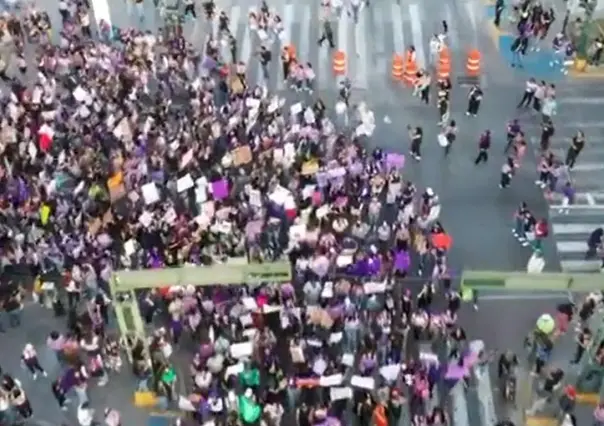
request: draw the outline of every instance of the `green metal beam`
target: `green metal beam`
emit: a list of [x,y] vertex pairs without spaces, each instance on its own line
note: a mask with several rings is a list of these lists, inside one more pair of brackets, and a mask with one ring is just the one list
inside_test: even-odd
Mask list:
[[596,273],[590,274],[583,274],[547,273],[533,274],[514,272],[488,271],[467,271],[463,273],[461,284],[463,288],[475,290],[520,291],[562,291],[583,292],[604,290],[604,275]]
[[122,291],[178,285],[208,286],[213,285],[254,284],[264,282],[290,282],[292,278],[291,271],[291,264],[285,261],[257,264],[250,264],[244,263],[240,260],[228,263],[202,267],[192,266],[177,268],[153,269],[130,271],[124,270],[115,272],[116,284],[116,291]]

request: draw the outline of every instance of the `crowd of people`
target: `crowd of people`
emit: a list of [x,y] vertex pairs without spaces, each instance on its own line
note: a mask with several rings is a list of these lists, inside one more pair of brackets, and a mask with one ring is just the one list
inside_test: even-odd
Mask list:
[[[177,25],[159,35],[123,29],[100,42],[92,40],[86,6],[60,2],[63,25],[58,45],[51,45],[44,15],[26,10],[22,26],[4,26],[16,49],[18,73],[6,66],[2,102],[2,264],[27,265],[36,280],[33,297],[67,319],[67,329],[52,332],[46,344],[56,353],[62,374],[49,378],[58,405],[67,411],[72,393],[78,423],[85,426],[101,422],[113,426],[121,424],[118,410],[94,410],[86,389],[109,384],[109,375],[122,371],[124,347],[138,379],[137,397],[142,400],[152,388],[163,406],[176,403],[193,414],[183,421],[214,421],[218,424],[277,424],[284,415],[303,424],[346,424],[352,415],[384,425],[405,415],[416,426],[449,424],[442,407],[432,404],[450,365],[463,366],[467,359],[466,334],[455,323],[461,299],[452,287],[446,256],[452,241],[439,219],[441,203],[432,188],[419,189],[403,177],[404,155],[371,147],[368,141],[377,123],[367,104],[351,105],[345,83],[334,111],[317,94],[290,103],[258,86],[248,85],[238,63],[219,56],[211,39],[203,52],[193,51]],[[118,338],[110,325],[109,279],[115,269],[166,268],[188,265],[207,266],[243,256],[250,262],[290,261],[294,280],[286,285],[191,288],[185,285],[139,293],[141,312],[153,329],[149,340]],[[25,387],[9,372],[4,373],[0,412],[7,424],[33,416],[44,419],[43,407],[30,405]],[[184,335],[196,344],[189,377],[178,377],[173,353]],[[14,326],[20,322],[23,289],[12,281],[4,304]],[[22,361],[34,378],[48,373],[30,344],[23,350]],[[417,342],[437,342],[448,351],[436,354],[417,350]],[[190,380],[190,395],[179,400],[174,383]],[[448,88],[439,88],[440,103],[448,102]],[[408,283],[424,288],[419,294],[406,290]],[[32,42],[36,49],[35,58],[27,57]],[[442,107],[441,121],[445,120],[449,108]]]

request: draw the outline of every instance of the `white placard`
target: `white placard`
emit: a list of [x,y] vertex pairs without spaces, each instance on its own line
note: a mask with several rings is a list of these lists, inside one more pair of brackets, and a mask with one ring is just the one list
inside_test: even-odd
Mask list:
[[86,98],[88,96],[88,92],[81,87],[82,86],[77,86],[75,90],[71,93],[77,102],[83,102]]
[[336,333],[332,333],[329,338],[329,343],[332,344],[339,343],[343,338],[343,334],[342,332],[338,332]]
[[195,190],[195,192],[196,202],[200,204],[205,202],[208,200],[207,187],[203,186],[204,187],[197,186]]
[[283,206],[288,198],[291,194],[289,190],[286,189],[279,185],[278,185],[273,192],[269,195],[269,199],[276,204],[280,206]]
[[257,309],[258,307],[256,302],[254,298],[250,297],[243,297],[241,301],[244,307],[249,311],[253,311]]
[[420,352],[419,357],[421,362],[428,364],[438,364],[439,362],[438,356],[433,353],[425,352]]
[[142,194],[145,201],[146,205],[152,204],[160,200],[160,195],[158,190],[154,182],[150,182],[142,186],[141,191],[142,189]]
[[260,102],[258,99],[250,97],[249,96],[246,100],[246,107],[247,107],[252,110],[258,109],[259,105],[260,107]]
[[338,386],[342,384],[343,380],[343,375],[341,374],[335,374],[333,375],[327,376],[323,376],[319,378],[319,386],[324,387]]
[[244,342],[240,343],[237,343],[230,346],[230,352],[232,357],[238,359],[251,357],[253,353],[253,344],[250,342]]
[[178,179],[177,184],[177,191],[180,193],[189,189],[193,187],[194,186],[194,182],[190,174],[187,173],[186,175]]
[[227,379],[231,376],[237,376],[244,371],[245,366],[243,363],[239,362],[239,363],[230,366],[226,368],[225,375],[224,374],[225,379]]
[[303,108],[302,104],[299,102],[290,107],[290,111],[291,115],[295,115],[300,113],[301,111],[302,113]]
[[136,243],[134,239],[130,239],[124,243],[124,250],[126,255],[129,256],[130,256],[135,253],[136,249]]
[[352,386],[360,388],[369,390],[373,390],[375,387],[375,381],[373,377],[366,377],[355,375],[353,375],[350,382]]
[[193,149],[190,149],[184,154],[181,160],[180,167],[181,169],[187,166],[192,159],[194,154]]
[[354,365],[354,354],[346,353],[347,354],[343,354],[341,362],[344,365],[351,367]]
[[150,213],[146,211],[145,211],[140,215],[139,220],[139,222],[145,227],[149,227],[151,224],[153,220],[153,215]]
[[333,401],[349,399],[353,399],[353,392],[351,388],[349,387],[334,387],[330,389],[330,399]]
[[363,285],[363,286],[365,294],[369,294],[384,293],[386,290],[386,283],[368,282]]
[[388,365],[380,367],[379,371],[382,377],[389,381],[393,381],[396,380],[401,369],[401,365],[399,364],[395,364],[393,365]]

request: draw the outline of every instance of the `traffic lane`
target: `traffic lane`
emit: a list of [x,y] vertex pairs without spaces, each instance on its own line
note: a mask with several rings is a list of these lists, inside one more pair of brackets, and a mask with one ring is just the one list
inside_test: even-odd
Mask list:
[[[459,323],[466,331],[469,339],[479,339],[484,341],[488,349],[499,351],[512,350],[522,359],[525,352],[523,343],[525,338],[534,327],[536,322],[540,315],[547,313],[555,317],[557,305],[565,302],[569,299],[561,295],[556,297],[538,299],[519,296],[514,299],[508,299],[488,300],[488,294],[483,292],[484,299],[479,298],[479,309],[475,312],[470,305],[464,305],[460,312]],[[569,332],[557,341],[552,355],[555,362],[565,362],[570,358],[573,346],[573,333]]]
[[[6,333],[0,334],[3,348],[0,352],[0,365],[5,372],[12,375],[20,380],[32,405],[35,419],[44,421],[48,424],[76,424],[76,396],[70,396],[72,400],[68,411],[61,411],[51,391],[51,382],[57,378],[61,372],[60,368],[53,353],[46,346],[46,340],[51,331],[65,331],[65,317],[58,318],[54,317],[52,312],[29,301],[23,311],[22,324],[16,328],[7,328]],[[91,404],[100,415],[107,406],[120,411],[124,424],[146,424],[147,415],[144,411],[136,409],[132,404],[133,392],[135,383],[126,364],[120,375],[112,375],[107,386],[100,388],[94,385],[89,386],[89,395],[91,399]],[[22,368],[20,361],[21,352],[26,343],[32,343],[37,350],[41,365],[48,371],[48,377],[39,377],[35,382],[29,373]]]

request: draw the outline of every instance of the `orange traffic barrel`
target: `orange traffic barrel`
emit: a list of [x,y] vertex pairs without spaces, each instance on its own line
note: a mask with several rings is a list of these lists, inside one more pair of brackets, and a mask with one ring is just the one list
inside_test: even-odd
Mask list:
[[440,51],[439,56],[439,60],[437,69],[438,79],[445,79],[450,77],[451,67],[449,50],[445,47]]
[[479,51],[476,49],[472,49],[468,54],[466,66],[466,72],[467,76],[472,77],[478,77],[480,74],[480,60],[481,56]]
[[392,62],[392,76],[394,80],[402,80],[404,76],[404,65],[403,58],[399,55],[395,54],[393,57]]
[[404,77],[404,81],[407,86],[413,86],[417,80],[418,67],[415,61],[411,60],[413,61],[409,61],[405,64]]
[[296,50],[293,44],[288,44],[290,45],[285,46],[286,51],[287,49],[288,54],[291,59],[296,59]]
[[342,51],[336,51],[333,56],[333,73],[340,76],[346,74],[346,56],[344,52]]

